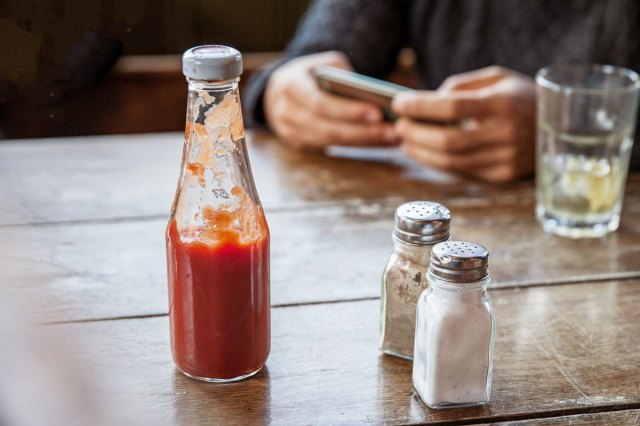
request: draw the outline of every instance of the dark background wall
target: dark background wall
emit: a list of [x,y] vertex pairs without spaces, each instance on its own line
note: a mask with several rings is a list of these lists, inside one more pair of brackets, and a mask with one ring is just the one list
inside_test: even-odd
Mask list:
[[214,43],[233,45],[245,54],[245,81],[251,71],[275,57],[254,52],[281,51],[293,33],[310,0],[0,0],[0,136],[10,138],[58,136],[105,133],[176,130],[183,127],[186,84],[182,75],[179,54],[195,45]]
[[309,0],[0,0],[0,79],[15,82],[21,87],[47,85],[51,80],[69,78],[64,73],[101,70],[73,69],[74,65],[92,55],[91,62],[104,61],[103,67],[111,65],[106,56],[130,55],[178,54],[195,45],[209,43],[229,44],[244,52],[280,51],[294,32],[299,19],[308,6]]
[[126,5],[118,6],[116,13],[119,18],[131,24],[131,31],[124,36],[125,54],[173,53],[182,51],[196,44],[207,42],[213,42],[233,45],[243,51],[268,51],[281,50],[292,35],[299,19],[309,5],[309,0],[165,0],[161,1],[139,0],[129,0]]

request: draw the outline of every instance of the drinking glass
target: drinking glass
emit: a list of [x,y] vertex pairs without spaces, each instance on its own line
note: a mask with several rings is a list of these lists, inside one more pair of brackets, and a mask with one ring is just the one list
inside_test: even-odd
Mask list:
[[536,216],[546,232],[573,238],[600,237],[618,229],[626,179],[635,130],[640,80],[636,72],[623,68],[606,65],[554,65],[540,70],[536,76],[537,90],[536,196]]

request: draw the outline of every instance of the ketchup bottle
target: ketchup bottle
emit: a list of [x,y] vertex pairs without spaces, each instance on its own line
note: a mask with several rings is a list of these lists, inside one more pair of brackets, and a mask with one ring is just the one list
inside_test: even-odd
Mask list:
[[169,294],[169,309],[172,353],[177,368],[189,377],[206,381],[221,382],[240,380],[256,373],[264,366],[270,350],[270,312],[269,231],[255,187],[247,155],[238,89],[238,83],[242,70],[242,55],[236,50],[227,46],[209,45],[191,48],[183,56],[183,71],[189,86],[184,148],[180,177],[166,233]]

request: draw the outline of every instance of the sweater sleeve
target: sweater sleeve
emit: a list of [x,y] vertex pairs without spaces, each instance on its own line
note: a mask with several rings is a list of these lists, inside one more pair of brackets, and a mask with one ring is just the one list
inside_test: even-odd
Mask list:
[[296,34],[284,51],[284,58],[253,74],[244,90],[243,103],[247,126],[265,126],[266,122],[263,109],[263,96],[266,85],[271,74],[275,69],[294,57],[333,50],[341,51],[348,57],[357,72],[383,79],[394,67],[398,52],[406,40],[407,28],[407,2],[402,0],[315,0],[302,19]]

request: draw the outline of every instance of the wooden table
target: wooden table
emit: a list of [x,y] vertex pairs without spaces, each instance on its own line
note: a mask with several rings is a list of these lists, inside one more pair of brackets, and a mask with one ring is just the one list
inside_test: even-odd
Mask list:
[[[37,305],[37,319],[81,342],[77,365],[90,365],[94,385],[104,394],[124,394],[150,424],[285,424],[420,423],[424,422],[546,424],[635,424],[640,414],[640,173],[629,177],[620,231],[603,239],[575,241],[544,234],[533,216],[534,194],[531,180],[498,187],[474,183],[420,168],[394,150],[333,149],[328,156],[289,151],[265,134],[249,134],[249,149],[254,175],[272,233],[272,351],[265,369],[252,379],[228,385],[205,384],[178,374],[170,356],[165,263],[164,230],[177,179],[182,146],[181,134],[160,134],[0,142],[0,255],[3,281],[26,291]],[[392,247],[393,212],[400,203],[414,199],[436,200],[451,208],[453,236],[481,243],[489,249],[493,282],[490,291],[497,317],[492,403],[480,408],[431,411],[412,392],[410,362],[380,355],[377,346],[381,272]]]

